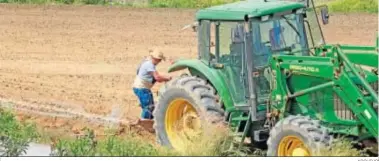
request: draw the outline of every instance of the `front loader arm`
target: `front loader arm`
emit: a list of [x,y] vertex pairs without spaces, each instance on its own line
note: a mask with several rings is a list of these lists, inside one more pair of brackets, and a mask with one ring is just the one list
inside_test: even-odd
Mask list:
[[[346,56],[351,62],[351,63],[356,64],[363,65],[375,68],[379,67],[378,66],[378,47],[372,46],[366,46],[348,45],[339,45],[339,49],[343,51]],[[332,56],[330,55],[334,53],[328,52],[330,53],[325,53],[322,51],[323,49],[327,50],[332,51],[332,50],[334,46],[332,45],[326,45],[321,48],[316,49],[316,53],[318,56],[327,55]]]
[[[341,98],[347,102],[345,103],[350,103],[349,107],[351,107],[351,109],[358,118],[372,135],[378,138],[378,112],[374,110],[374,103],[378,103],[378,96],[377,92],[372,88],[367,80],[362,77],[361,73],[358,68],[354,67],[354,65],[342,50],[340,46],[336,46],[332,48],[332,52],[337,54],[337,57],[341,59],[335,63],[335,66],[339,66],[340,72],[337,73],[335,79],[337,83],[341,85],[340,87],[335,89],[335,90]],[[361,92],[357,86],[350,78],[347,72],[351,72],[360,82],[363,88],[366,93]],[[342,63],[345,67],[345,71],[341,72],[341,65]],[[378,59],[378,54],[371,54],[376,56],[376,62]],[[362,60],[367,60],[367,57],[362,56]],[[375,66],[377,67],[378,62]],[[373,101],[368,101],[371,99]]]
[[[370,84],[378,80],[378,78],[376,74],[367,70],[360,69],[355,66],[357,64],[366,65],[377,68],[377,62],[359,61],[351,61],[354,56],[344,53],[340,46],[333,46],[327,55],[321,56],[294,56],[286,55],[274,56],[271,60],[271,67],[273,71],[272,75],[275,85],[272,90],[271,104],[279,111],[281,117],[285,117],[286,112],[292,109],[291,102],[299,103],[298,112],[316,117],[325,122],[333,124],[342,124],[351,126],[358,125],[363,125],[372,136],[378,138],[378,115],[374,108],[374,102],[378,102],[378,96],[376,92]],[[306,106],[306,103],[313,97],[310,95],[317,92],[321,94],[323,101],[325,101],[328,94],[332,95],[336,94],[339,98],[352,112],[357,120],[342,120],[337,118],[334,109],[333,104],[324,104],[329,107],[322,107],[322,111],[316,111],[317,107]],[[362,54],[359,59],[367,60],[369,59],[378,60],[378,54],[372,53],[369,55]],[[313,81],[318,83],[314,84],[302,85]],[[329,93],[323,91],[331,91]]]

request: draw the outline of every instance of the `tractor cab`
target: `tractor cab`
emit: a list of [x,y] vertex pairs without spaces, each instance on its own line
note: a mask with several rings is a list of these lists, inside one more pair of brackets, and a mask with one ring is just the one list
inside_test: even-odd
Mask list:
[[[232,97],[234,107],[247,108],[251,107],[252,102],[251,97],[253,91],[257,91],[256,95],[257,99],[258,111],[263,111],[270,91],[270,85],[269,80],[271,75],[268,66],[270,58],[274,55],[283,55],[310,56],[310,48],[324,43],[324,41],[315,10],[311,8],[307,8],[307,2],[275,1],[253,0],[251,1],[244,1],[203,9],[197,12],[196,17],[198,22],[197,33],[198,31],[199,58],[202,62],[214,68],[219,69],[220,74],[224,76]],[[251,78],[256,79],[256,90],[252,88],[252,82]],[[264,117],[262,112],[261,118]]]

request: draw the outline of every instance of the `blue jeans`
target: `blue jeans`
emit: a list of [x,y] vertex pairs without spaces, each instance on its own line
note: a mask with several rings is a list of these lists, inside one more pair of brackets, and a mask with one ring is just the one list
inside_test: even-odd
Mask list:
[[146,119],[153,119],[153,117],[152,113],[154,109],[154,102],[153,95],[150,89],[140,88],[133,88],[133,90],[135,94],[138,98],[142,109],[141,118]]

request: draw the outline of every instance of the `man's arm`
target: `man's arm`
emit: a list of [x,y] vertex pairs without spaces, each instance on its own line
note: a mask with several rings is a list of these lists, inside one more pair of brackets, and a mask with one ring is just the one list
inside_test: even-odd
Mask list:
[[157,82],[164,82],[169,81],[173,78],[170,76],[165,76],[160,74],[156,71],[150,73],[154,74],[153,75],[153,76]]
[[143,67],[147,70],[145,70],[149,75],[153,76],[156,81],[159,82],[165,82],[171,80],[171,77],[169,77],[159,74],[157,70],[156,70],[154,65],[149,63],[148,64],[144,64],[145,66]]

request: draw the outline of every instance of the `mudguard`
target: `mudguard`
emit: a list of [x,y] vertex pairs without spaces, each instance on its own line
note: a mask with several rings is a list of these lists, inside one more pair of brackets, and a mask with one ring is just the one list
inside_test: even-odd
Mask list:
[[216,90],[225,107],[225,110],[233,109],[234,108],[233,101],[231,96],[227,85],[226,82],[218,69],[213,68],[204,63],[203,61],[194,59],[195,60],[177,60],[173,65],[169,67],[168,71],[169,73],[185,69],[188,69],[192,75],[198,76],[208,81]]

